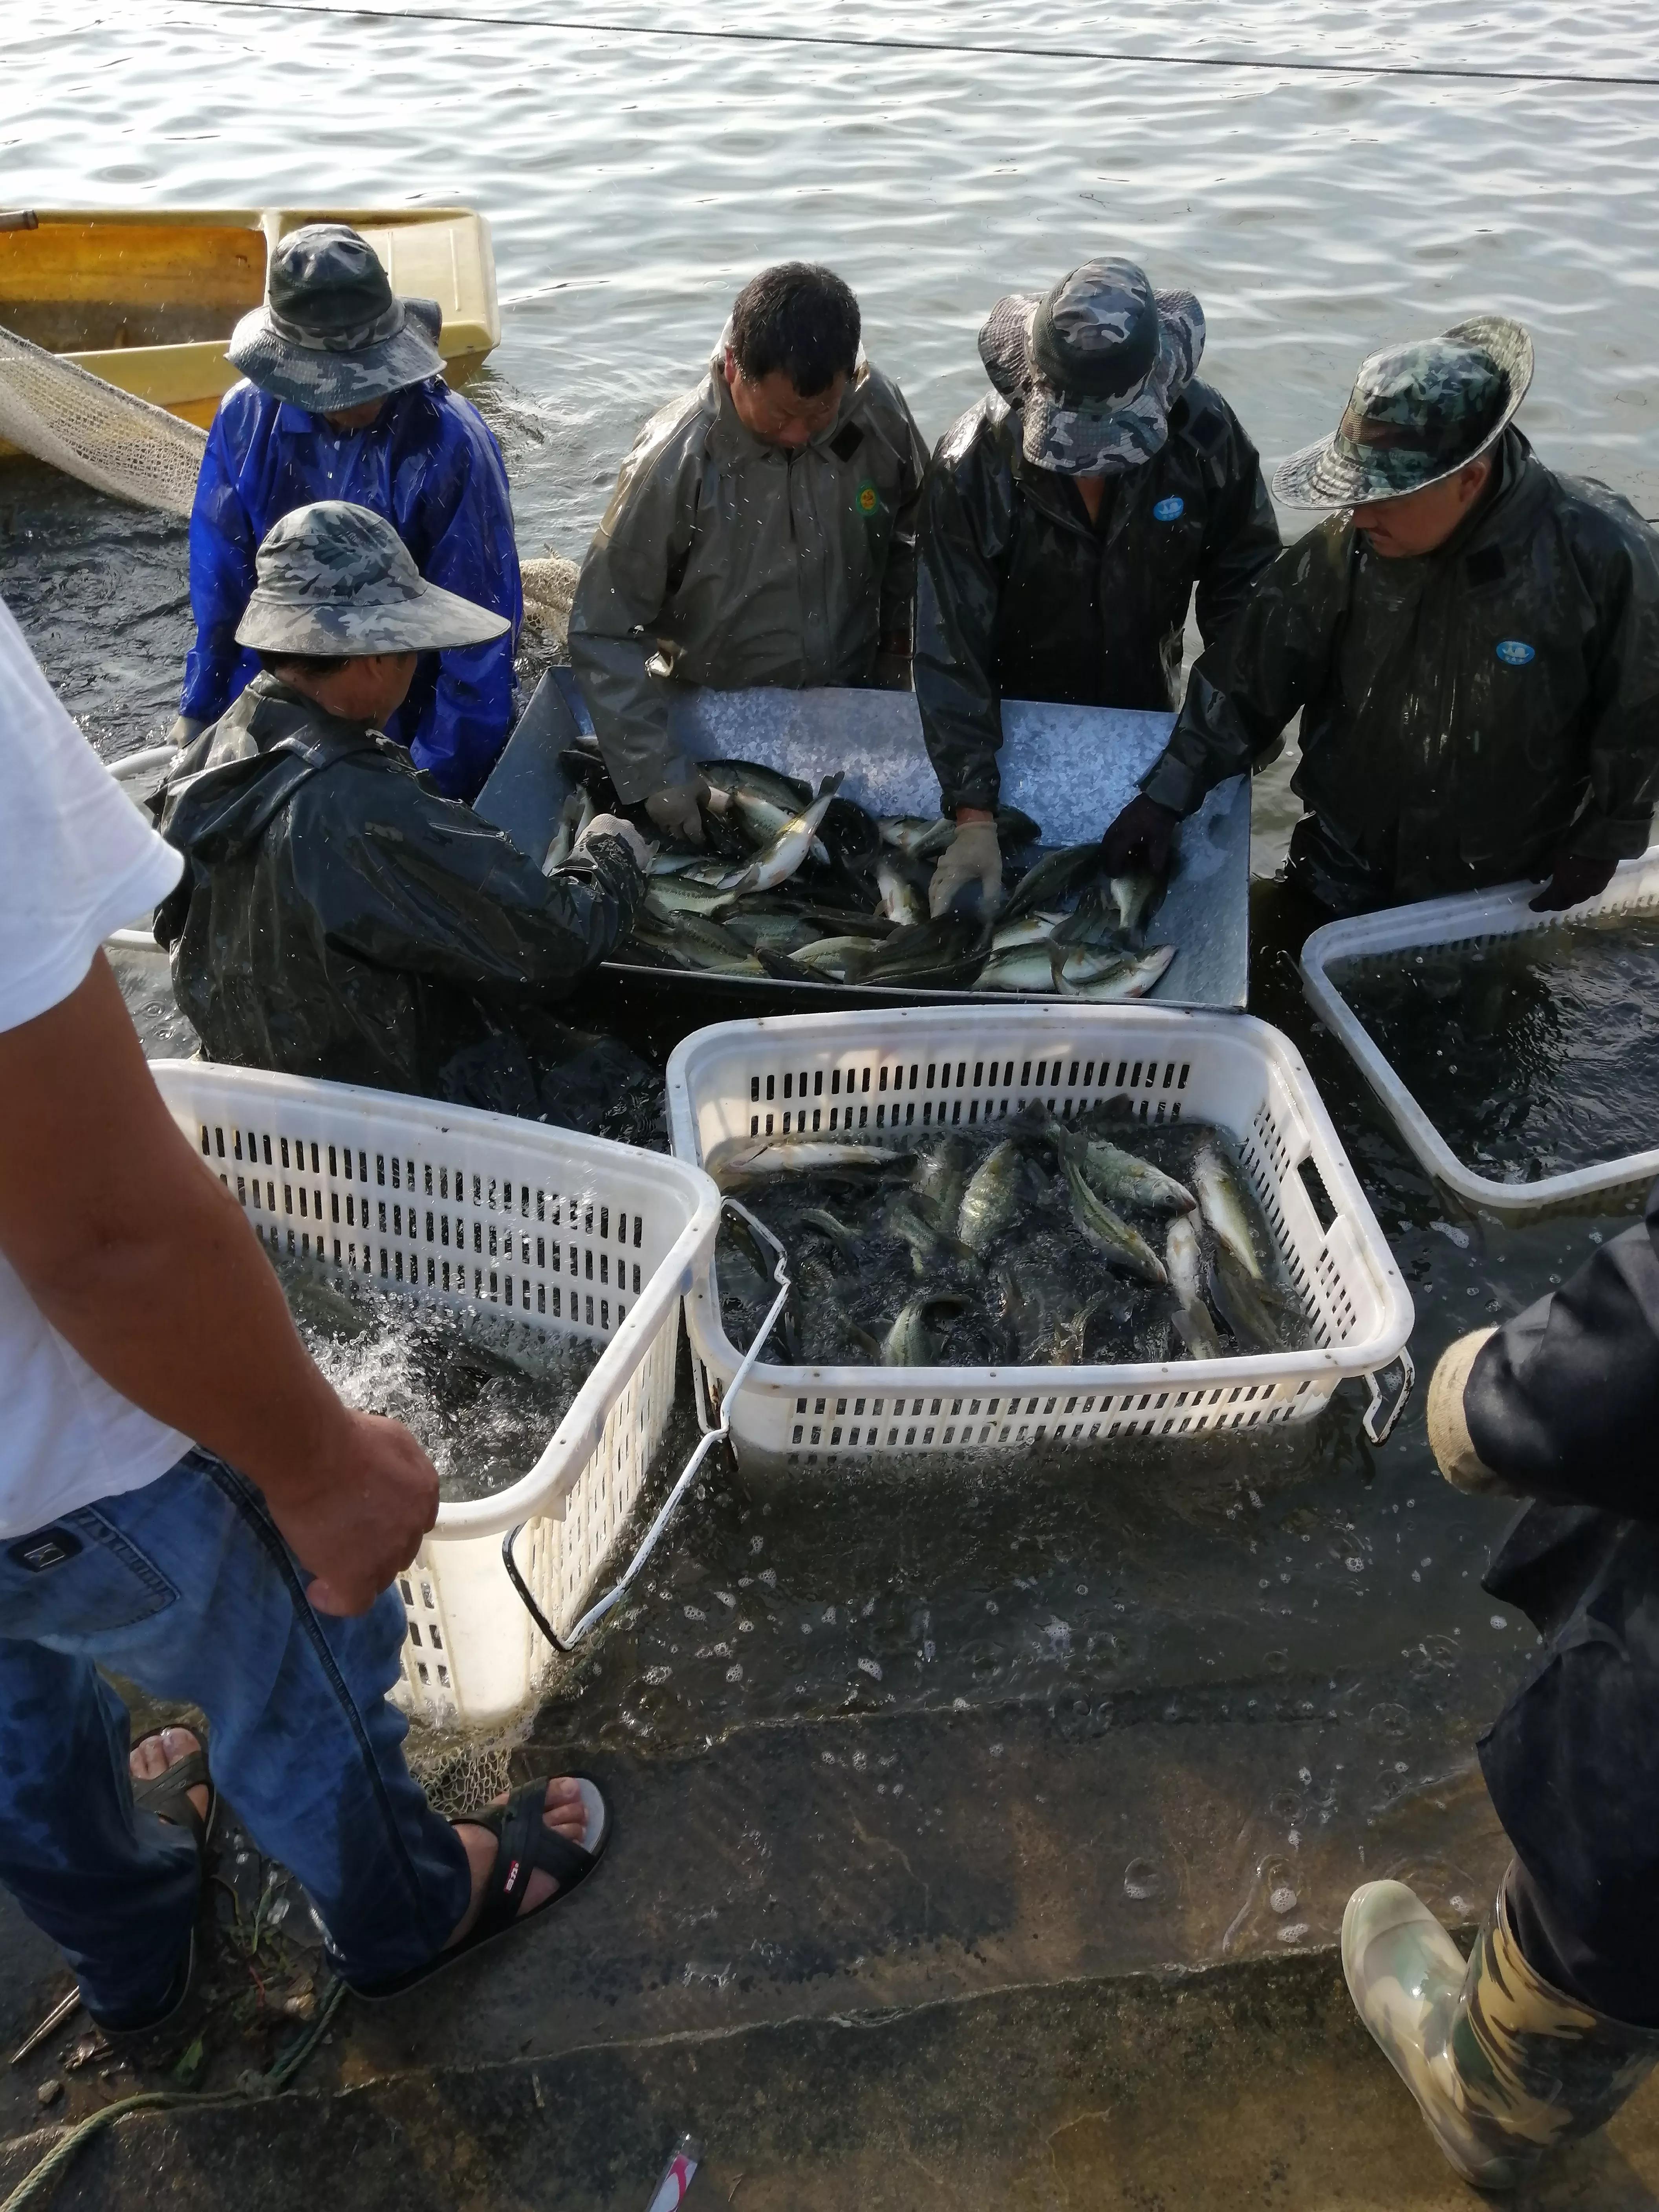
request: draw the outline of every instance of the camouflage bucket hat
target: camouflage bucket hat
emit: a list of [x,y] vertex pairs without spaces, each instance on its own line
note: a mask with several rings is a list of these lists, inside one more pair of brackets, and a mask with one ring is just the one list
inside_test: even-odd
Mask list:
[[1023,409],[1023,452],[1031,464],[1069,476],[1110,473],[1139,465],[1159,452],[1168,436],[1168,410],[1194,374],[1205,344],[1205,321],[1197,300],[1188,292],[1154,294],[1144,271],[1126,259],[1087,262],[1043,296],[1010,295],[998,303],[980,333],[979,349],[989,376],[1004,398]]
[[1534,371],[1534,350],[1523,326],[1500,315],[1481,315],[1463,321],[1435,337],[1374,354],[1362,364],[1336,433],[1294,453],[1276,471],[1272,489],[1281,501],[1295,507],[1340,508],[1407,495],[1451,476],[1494,446],[1522,402]]
[[328,657],[439,650],[481,643],[501,635],[510,626],[506,619],[472,602],[425,582],[391,524],[366,508],[346,502],[325,501],[294,510],[273,525],[257,551],[257,584],[235,634],[237,643],[258,651]]
[[343,410],[386,397],[442,372],[443,362],[438,348],[442,312],[435,301],[396,296],[374,247],[347,225],[319,223],[303,226],[283,237],[270,257],[265,302],[239,320],[228,349],[229,360],[253,382],[279,398],[314,413]]

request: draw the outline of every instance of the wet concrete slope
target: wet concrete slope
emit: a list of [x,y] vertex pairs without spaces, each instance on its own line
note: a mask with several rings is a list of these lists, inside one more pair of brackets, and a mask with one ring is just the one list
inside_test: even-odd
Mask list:
[[[518,1770],[579,1765],[605,1784],[617,1813],[614,1853],[578,1902],[396,2008],[348,2008],[288,2101],[130,2121],[70,2176],[64,2203],[519,2207],[642,2203],[668,2141],[686,2124],[709,2136],[708,2200],[766,2204],[1433,2205],[1462,2202],[1349,2015],[1328,1949],[1354,1882],[1401,1874],[1451,1923],[1479,1915],[1506,1856],[1474,1764],[1474,1739],[1538,1656],[1531,1627],[1485,1596],[1479,1578],[1507,1509],[1451,1493],[1433,1472],[1418,1401],[1385,1450],[1364,1442],[1357,1392],[1312,1424],[1274,1435],[952,1468],[855,1468],[817,1490],[750,1487],[734,1469],[712,1469],[621,1619],[548,1688]],[[182,532],[70,495],[48,519],[13,500],[0,518],[0,588],[102,750],[150,741],[164,720],[182,643]],[[1500,1231],[1455,1212],[1399,1149],[1342,1056],[1313,1028],[1267,897],[1258,915],[1252,1005],[1301,1044],[1417,1299],[1419,1369],[1463,1329],[1519,1310],[1623,1224],[1616,1216]],[[8,2177],[43,2147],[39,2088],[58,2081],[53,2124],[124,2094],[137,2077],[68,2032],[0,2081]],[[1538,2204],[1650,2205],[1658,2135],[1642,2103],[1606,2147],[1565,2160]],[[0,2029],[13,2044],[67,1984],[54,1952],[0,1902]],[[292,2032],[246,1974],[190,2076],[221,2091]],[[693,1432],[686,1394],[656,1482],[670,1480]],[[712,1018],[688,995],[680,1026]]]

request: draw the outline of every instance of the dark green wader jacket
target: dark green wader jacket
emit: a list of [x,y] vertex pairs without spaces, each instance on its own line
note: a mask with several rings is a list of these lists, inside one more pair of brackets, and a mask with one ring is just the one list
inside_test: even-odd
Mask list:
[[1301,759],[1291,785],[1310,811],[1292,843],[1291,874],[1325,906],[1344,913],[1547,874],[1558,852],[1624,860],[1645,849],[1659,775],[1659,539],[1624,498],[1592,480],[1558,477],[1535,460],[1522,434],[1510,428],[1499,446],[1498,489],[1447,545],[1421,560],[1378,557],[1340,512],[1286,550],[1266,574],[1236,629],[1196,665],[1170,744],[1141,784],[1149,797],[1186,814],[1213,784],[1272,757],[1285,725],[1302,710]]
[[622,841],[606,838],[550,878],[467,806],[443,799],[402,750],[364,724],[338,721],[264,673],[180,757],[161,798],[161,830],[186,857],[182,880],[157,912],[156,939],[170,954],[175,996],[212,1060],[429,1096],[587,1127],[599,1126],[607,1091],[638,1062],[605,1041],[601,1068],[587,1068],[594,1044],[544,1012],[626,933],[644,881]]
[[1097,522],[1091,522],[1073,480],[1026,462],[1021,448],[1022,412],[993,393],[961,417],[940,441],[927,474],[918,588],[914,680],[922,725],[946,811],[996,805],[1002,696],[1166,711],[1176,705],[1185,623],[1195,586],[1199,628],[1207,645],[1223,636],[1281,544],[1255,447],[1219,393],[1195,380],[1171,406],[1168,441],[1152,459],[1109,480]]

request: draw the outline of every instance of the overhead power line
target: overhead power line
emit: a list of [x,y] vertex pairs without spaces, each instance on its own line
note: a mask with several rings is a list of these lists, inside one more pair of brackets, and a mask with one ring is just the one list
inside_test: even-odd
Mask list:
[[877,53],[942,54],[1073,63],[1097,63],[1348,77],[1378,77],[1609,88],[1659,88],[1659,75],[1559,72],[1547,70],[1180,53],[894,37],[863,37],[734,27],[698,27],[581,19],[487,15],[456,9],[338,6],[327,0],[173,0],[174,5],[202,7],[215,12],[270,12],[362,21],[381,21],[451,24],[472,28],[532,29],[678,42],[716,42]]

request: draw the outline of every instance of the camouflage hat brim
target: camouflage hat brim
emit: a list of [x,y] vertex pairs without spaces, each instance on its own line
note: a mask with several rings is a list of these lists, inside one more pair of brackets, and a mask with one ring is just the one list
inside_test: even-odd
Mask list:
[[1439,333],[1440,340],[1477,349],[1494,362],[1504,379],[1507,395],[1497,418],[1453,459],[1401,445],[1364,447],[1339,431],[1291,454],[1274,472],[1272,487],[1275,498],[1285,506],[1314,509],[1339,509],[1404,497],[1442,482],[1489,451],[1501,438],[1525,397],[1534,371],[1533,342],[1522,325],[1498,314],[1472,317]]
[[1032,321],[1041,301],[1036,295],[1007,295],[994,307],[980,335],[980,351],[988,372],[1004,397],[1023,405],[1022,450],[1030,464],[1063,475],[1091,476],[1140,465],[1161,450],[1168,437],[1168,410],[1195,373],[1205,343],[1205,322],[1200,304],[1189,292],[1156,294],[1160,325],[1159,353],[1139,392],[1128,400],[1092,405],[1056,392],[1032,366],[1030,341]]
[[348,602],[330,605],[288,599],[258,586],[234,634],[238,644],[256,650],[300,655],[358,657],[380,653],[438,651],[483,643],[502,635],[511,626],[508,620],[480,605],[416,578],[413,590],[380,585]]
[[276,329],[267,302],[239,320],[228,349],[228,358],[251,381],[278,398],[314,413],[339,411],[390,396],[441,373],[445,363],[436,343],[441,331],[441,310],[437,301],[410,297],[400,301],[399,327],[384,337],[347,351],[304,343]]

